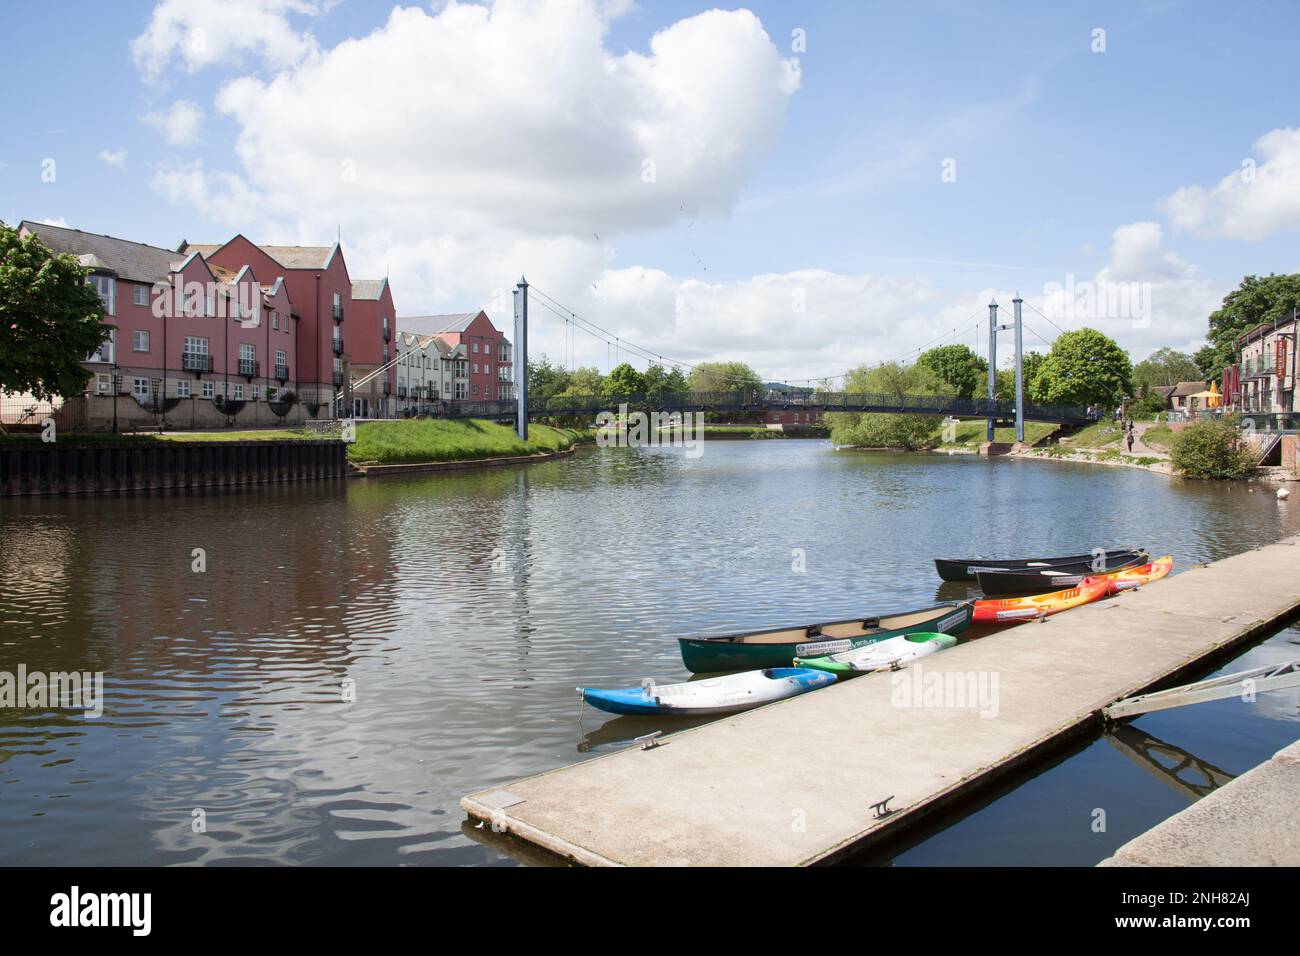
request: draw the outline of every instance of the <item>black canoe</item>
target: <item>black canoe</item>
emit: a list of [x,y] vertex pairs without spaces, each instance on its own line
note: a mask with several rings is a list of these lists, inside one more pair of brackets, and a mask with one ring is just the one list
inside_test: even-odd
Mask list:
[[[1021,571],[1042,568],[1062,569],[1071,565],[1078,566],[1080,570],[1091,567],[1094,559],[1102,555],[1091,552],[1087,554],[1049,558],[1011,559],[933,559],[939,575],[943,581],[974,581],[976,570],[996,571]],[[1135,549],[1113,549],[1104,552],[1105,563],[1110,568],[1143,552]]]
[[1105,567],[1094,568],[1091,563],[1083,566],[1061,566],[1054,568],[1020,571],[993,571],[977,570],[976,575],[978,586],[985,595],[1019,595],[1067,589],[1079,586],[1085,578],[1096,577],[1145,563],[1150,559],[1146,554],[1140,553],[1131,559],[1106,563]]

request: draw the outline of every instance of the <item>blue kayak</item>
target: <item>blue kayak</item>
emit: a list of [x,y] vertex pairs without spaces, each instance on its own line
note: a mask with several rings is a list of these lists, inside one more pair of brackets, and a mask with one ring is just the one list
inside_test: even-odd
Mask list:
[[642,687],[611,689],[578,688],[583,700],[597,708],[611,713],[629,715],[695,716],[738,712],[808,692],[835,682],[835,674],[805,668],[779,667],[751,671],[719,677],[667,685],[656,685],[651,682]]

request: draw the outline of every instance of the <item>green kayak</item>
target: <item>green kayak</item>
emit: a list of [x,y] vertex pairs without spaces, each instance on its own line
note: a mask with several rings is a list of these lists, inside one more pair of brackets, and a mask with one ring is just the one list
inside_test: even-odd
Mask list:
[[945,603],[917,610],[809,625],[725,635],[678,638],[681,655],[686,668],[695,673],[711,673],[788,666],[794,658],[824,656],[879,642],[899,635],[918,632],[956,634],[965,630],[971,622],[974,605],[968,601]]
[[952,635],[936,633],[910,633],[831,655],[811,658],[799,658],[794,661],[795,666],[824,671],[846,676],[887,668],[938,652],[953,646],[958,642]]

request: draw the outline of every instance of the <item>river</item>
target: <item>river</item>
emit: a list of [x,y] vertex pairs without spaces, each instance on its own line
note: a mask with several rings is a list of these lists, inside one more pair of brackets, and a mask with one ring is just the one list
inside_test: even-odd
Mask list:
[[[507,864],[513,862],[462,832],[461,795],[613,749],[660,724],[586,712],[580,725],[576,686],[624,686],[686,678],[673,637],[812,621],[926,605],[939,594],[933,556],[1076,553],[1097,547],[1144,546],[1185,568],[1300,532],[1300,502],[1278,502],[1265,486],[1196,484],[1133,469],[1014,459],[838,452],[822,441],[711,442],[697,459],[678,449],[583,449],[568,459],[523,468],[256,488],[209,494],[0,501],[0,671],[103,671],[104,714],[13,708],[0,710],[0,864]],[[1092,863],[1190,799],[1114,741],[1099,737],[1015,782],[990,800],[867,863]],[[1300,736],[1295,691],[1147,716],[1132,725],[1231,776]],[[1298,633],[1287,630],[1246,654],[1247,664],[1293,652]],[[1088,812],[1110,806],[1108,831],[1093,833]],[[995,636],[1014,654],[1015,630]]]

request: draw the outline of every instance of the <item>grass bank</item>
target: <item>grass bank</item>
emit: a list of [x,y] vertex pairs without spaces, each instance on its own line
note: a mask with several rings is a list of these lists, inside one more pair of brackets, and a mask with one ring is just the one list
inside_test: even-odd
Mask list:
[[422,418],[415,419],[358,423],[355,442],[348,449],[349,460],[357,464],[412,464],[521,456],[565,450],[582,441],[589,440],[590,432],[535,424],[529,425],[529,441],[518,440],[512,427],[477,419],[455,420]]
[[[986,441],[987,420],[983,419],[958,420],[955,431],[950,440],[945,440],[942,425],[937,430],[937,448],[969,448],[973,450]],[[1024,422],[1026,443],[1032,444],[1044,438],[1056,430],[1056,426],[1050,423],[1034,422]],[[994,441],[1001,443],[1013,443],[1015,439],[1015,427],[995,428]]]
[[[767,428],[761,425],[745,424],[704,424],[703,429],[704,438],[713,437],[724,439],[752,439],[756,440],[777,439],[819,439],[829,437],[830,427],[822,425],[811,425],[785,431]],[[661,435],[675,434],[678,430],[671,426],[666,426],[659,429]],[[695,429],[690,429],[690,436],[696,435]]]

